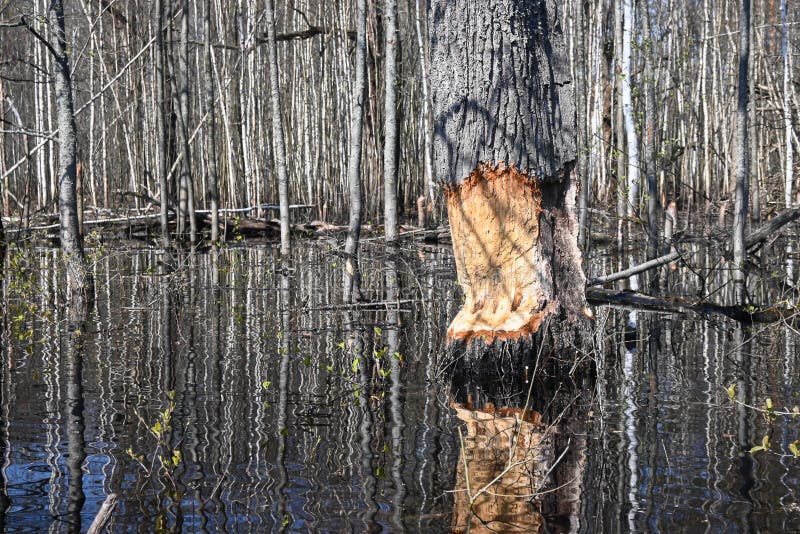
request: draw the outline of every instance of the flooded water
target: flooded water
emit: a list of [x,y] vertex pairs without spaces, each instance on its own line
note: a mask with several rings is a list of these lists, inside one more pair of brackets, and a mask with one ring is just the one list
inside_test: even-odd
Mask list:
[[[767,416],[742,404],[790,412],[800,401],[796,385],[798,332],[789,325],[742,327],[731,321],[598,307],[595,311],[596,372],[574,377],[541,376],[530,388],[526,370],[492,383],[444,361],[441,336],[461,303],[448,248],[405,251],[389,258],[380,246],[366,244],[361,299],[381,304],[350,309],[339,307],[343,259],[322,243],[299,245],[285,268],[272,247],[230,248],[181,257],[175,271],[167,271],[160,251],[92,249],[96,299],[86,323],[70,333],[59,289],[55,250],[11,248],[4,262],[0,389],[0,530],[8,532],[85,532],[109,494],[118,496],[107,532],[445,532],[471,524],[481,532],[482,513],[498,514],[497,531],[596,532],[800,532],[799,465],[789,446],[800,438],[800,417]],[[478,495],[481,482],[510,462],[529,480],[522,486],[509,470],[501,486]],[[538,414],[500,411],[499,398],[518,408],[529,391]],[[482,397],[492,400],[498,412],[487,419],[468,408]],[[512,439],[502,425],[517,420]],[[749,451],[766,442],[769,450]]]

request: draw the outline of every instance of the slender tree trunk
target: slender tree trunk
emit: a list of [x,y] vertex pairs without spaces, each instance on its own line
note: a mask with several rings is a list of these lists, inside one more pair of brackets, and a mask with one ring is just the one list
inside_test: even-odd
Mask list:
[[207,129],[208,133],[208,166],[207,189],[210,202],[211,216],[211,241],[216,245],[219,241],[219,180],[216,135],[216,108],[213,70],[213,57],[211,39],[211,9],[212,5],[211,0],[205,0],[204,20],[205,42],[205,94],[208,117]]
[[792,56],[789,50],[789,38],[787,18],[787,0],[781,0],[782,44],[782,54],[784,66],[783,77],[783,114],[785,133],[785,161],[784,194],[785,205],[786,209],[790,208],[793,203],[792,199],[793,193],[793,170],[794,164],[792,138],[793,132],[791,107],[792,79]]
[[[624,34],[623,33],[623,0],[613,0],[614,6],[614,57],[613,61],[614,81],[614,149],[616,153],[615,161],[616,171],[617,211],[617,246],[620,251],[624,245],[625,227],[624,221],[626,214],[627,188],[624,179],[626,175],[626,168],[625,164],[627,157],[623,149],[623,140],[625,136],[622,88],[625,82],[622,78],[622,55]],[[622,255],[620,255],[620,269],[622,266]]]
[[570,329],[579,321],[585,304],[583,275],[577,241],[576,199],[577,185],[573,171],[576,159],[576,119],[566,46],[555,1],[519,2],[512,0],[435,0],[430,4],[433,107],[435,123],[435,171],[437,180],[444,184],[459,283],[465,294],[465,303],[448,329],[448,340],[466,343],[476,357],[483,351],[509,350],[522,355],[529,351],[544,321],[551,317],[567,319],[550,327]]
[[188,51],[189,29],[189,0],[184,0],[182,4],[180,39],[180,46],[178,58],[179,109],[181,138],[182,160],[180,184],[182,198],[185,202],[185,208],[184,217],[188,217],[189,231],[189,239],[192,244],[197,242],[197,228],[196,224],[194,190],[191,155],[189,140],[189,82],[188,63],[189,55]]
[[50,6],[50,15],[54,36],[52,45],[55,70],[54,83],[59,133],[59,168],[58,172],[60,233],[61,247],[66,261],[67,301],[72,305],[82,301],[88,288],[88,276],[84,259],[83,244],[79,226],[76,186],[77,179],[76,158],[77,145],[71,75],[64,19],[64,8],[62,0],[52,0]]
[[586,8],[584,0],[577,0],[576,5],[575,38],[576,48],[575,52],[576,60],[576,76],[578,135],[578,172],[580,183],[578,218],[579,218],[579,231],[578,242],[585,252],[589,241],[588,217],[589,199],[589,191],[591,187],[588,162],[588,156],[591,132],[587,126],[588,81],[586,61],[586,35],[588,31],[588,25],[586,21]]
[[653,70],[654,42],[650,30],[649,15],[646,3],[642,12],[642,26],[646,44],[644,48],[645,120],[644,151],[647,188],[648,224],[648,241],[647,256],[648,260],[655,258],[658,254],[659,226],[659,194],[657,185],[656,164],[655,129],[655,99],[654,95],[656,83],[656,77]]
[[361,160],[362,156],[363,124],[363,117],[366,100],[366,56],[367,52],[366,33],[366,17],[367,11],[366,0],[357,0],[356,21],[357,32],[356,47],[354,92],[355,98],[351,112],[351,118],[347,175],[349,187],[349,222],[345,248],[346,257],[343,290],[343,298],[345,302],[351,302],[356,296],[354,290],[354,278],[358,279],[358,252],[362,214]]
[[266,4],[267,16],[267,28],[268,48],[270,67],[270,88],[272,112],[273,152],[274,163],[278,181],[280,212],[281,252],[282,256],[288,256],[290,249],[290,230],[288,190],[288,172],[283,128],[281,116],[281,107],[280,90],[278,80],[278,71],[277,50],[275,38],[275,25],[273,0],[267,0]]
[[158,174],[160,198],[160,222],[163,245],[165,249],[170,247],[170,238],[168,217],[169,203],[169,195],[167,179],[168,168],[167,153],[166,122],[165,106],[167,106],[165,80],[165,57],[163,33],[164,29],[164,0],[157,0],[155,7],[156,12],[155,43],[155,61],[156,111],[156,127],[158,162]]
[[422,28],[422,11],[420,5],[420,0],[415,0],[415,25],[418,44],[418,52],[420,60],[421,71],[422,107],[422,116],[421,120],[424,138],[424,166],[425,178],[424,178],[428,200],[427,204],[431,209],[431,214],[435,216],[435,212],[434,205],[436,200],[435,196],[433,170],[433,141],[431,135],[429,106],[430,102],[428,60],[424,43]]
[[385,42],[385,81],[384,138],[383,158],[384,168],[384,219],[385,239],[387,243],[396,242],[398,234],[397,205],[397,96],[396,92],[397,78],[397,46],[399,36],[397,26],[397,9],[396,0],[385,0],[384,26]]
[[750,0],[740,0],[740,22],[741,30],[740,34],[738,70],[737,124],[736,141],[736,173],[733,236],[733,275],[736,305],[744,305],[746,292],[745,281],[745,249],[744,238],[748,207],[750,160],[748,137],[748,106],[749,102],[748,85],[750,33]]
[[627,204],[626,215],[631,219],[638,210],[639,170],[640,164],[639,160],[638,137],[635,126],[631,87],[633,83],[631,65],[631,52],[633,37],[633,25],[634,21],[633,0],[623,0],[623,31],[622,54],[622,80],[621,84],[622,104],[626,137],[626,148],[628,157],[627,174]]

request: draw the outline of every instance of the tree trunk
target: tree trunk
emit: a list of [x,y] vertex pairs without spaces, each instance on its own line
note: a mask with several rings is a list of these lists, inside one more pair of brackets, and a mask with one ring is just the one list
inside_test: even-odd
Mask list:
[[211,11],[212,5],[211,0],[206,0],[204,16],[205,46],[205,93],[206,103],[208,110],[208,151],[207,155],[208,165],[207,190],[210,202],[211,216],[211,241],[216,245],[219,241],[219,181],[218,164],[216,148],[216,107],[214,87],[213,64],[213,57],[211,39]]
[[793,157],[792,135],[793,129],[791,107],[792,77],[792,67],[791,62],[792,56],[789,50],[789,39],[787,17],[787,4],[786,0],[781,0],[782,44],[782,54],[784,67],[783,76],[783,114],[785,134],[785,158],[784,197],[786,210],[790,208],[792,204],[793,188],[793,168],[794,164]]
[[189,239],[191,243],[197,242],[197,230],[195,214],[194,189],[191,163],[191,156],[189,136],[189,75],[188,71],[189,1],[184,0],[182,4],[180,39],[180,47],[178,57],[179,101],[179,108],[182,156],[180,184],[182,201],[186,207],[182,217],[188,217],[189,229]]
[[355,78],[354,88],[355,100],[351,113],[351,118],[347,175],[349,186],[349,222],[345,248],[345,268],[343,288],[343,298],[345,302],[351,302],[355,295],[353,289],[358,277],[358,260],[357,260],[362,212],[361,164],[362,154],[363,124],[363,116],[366,99],[366,55],[367,51],[366,34],[366,15],[367,11],[366,0],[358,0],[356,15],[357,36],[356,41]]
[[740,0],[740,22],[741,30],[740,34],[738,72],[737,126],[736,139],[736,174],[733,243],[734,252],[733,257],[734,266],[733,273],[736,304],[743,305],[745,298],[745,247],[744,238],[746,219],[748,210],[749,178],[750,166],[748,136],[748,105],[749,101],[748,86],[748,78],[750,31],[750,0]]
[[634,16],[632,0],[623,0],[623,27],[622,50],[622,75],[621,86],[622,106],[626,139],[626,148],[628,157],[627,174],[627,198],[626,215],[631,219],[638,211],[639,165],[638,137],[635,126],[631,87],[633,83],[631,65],[631,49],[633,38],[633,30]]
[[424,137],[424,178],[425,188],[428,195],[428,204],[432,218],[436,215],[434,208],[436,197],[434,188],[433,167],[433,141],[431,137],[430,126],[430,115],[429,108],[430,104],[429,87],[429,72],[427,66],[427,59],[426,50],[424,44],[422,28],[422,13],[420,5],[420,0],[415,0],[415,24],[421,71],[421,86],[422,114],[421,121]]
[[530,347],[532,337],[549,317],[566,318],[561,326],[572,325],[580,318],[585,303],[575,208],[577,186],[573,170],[576,158],[576,128],[573,92],[562,29],[555,1],[522,3],[509,0],[435,0],[431,5],[432,84],[435,133],[435,176],[445,187],[458,278],[466,301],[448,329],[448,339],[482,350],[497,341],[515,351]]
[[278,81],[278,69],[277,50],[275,38],[275,24],[273,0],[267,0],[266,4],[267,16],[267,27],[268,49],[270,65],[270,91],[272,111],[273,149],[274,164],[278,182],[280,212],[281,256],[288,256],[290,249],[290,229],[288,187],[288,172],[283,128],[281,116],[281,110],[280,91]]
[[399,35],[397,29],[397,9],[396,0],[385,0],[384,24],[385,40],[385,97],[384,120],[384,219],[385,240],[388,244],[397,240],[398,229],[397,210],[397,96],[396,88],[397,80],[397,47]]
[[164,15],[164,0],[158,0],[155,7],[156,13],[155,44],[155,64],[156,108],[156,124],[158,161],[158,173],[160,197],[160,219],[162,239],[164,248],[170,248],[170,236],[168,222],[169,196],[167,177],[168,168],[167,155],[166,116],[165,108],[166,103],[164,41],[163,37]]
[[53,1],[50,8],[51,22],[54,33],[52,48],[55,67],[54,83],[59,133],[59,168],[58,172],[60,235],[61,246],[66,261],[67,303],[74,304],[82,300],[88,288],[88,276],[84,259],[83,244],[79,226],[76,185],[77,179],[76,156],[76,130],[69,58],[67,48],[63,1]]
[[[642,11],[643,32],[646,44],[644,50],[645,117],[644,152],[647,192],[648,224],[648,237],[647,260],[654,259],[658,254],[659,226],[659,207],[658,200],[659,196],[657,184],[656,167],[655,122],[655,94],[656,78],[653,70],[654,40],[651,35],[647,5]],[[653,287],[657,286],[658,281],[654,280]]]

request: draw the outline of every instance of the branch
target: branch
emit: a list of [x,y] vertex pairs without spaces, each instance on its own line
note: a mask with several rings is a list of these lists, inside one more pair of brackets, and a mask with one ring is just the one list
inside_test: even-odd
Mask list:
[[800,205],[787,209],[780,213],[768,222],[749,234],[745,239],[745,248],[749,249],[759,243],[764,241],[784,226],[800,218]]
[[594,278],[587,282],[587,287],[589,287],[628,278],[632,276],[649,270],[671,262],[681,257],[682,253],[677,250],[666,255],[654,259],[622,271],[608,275]]
[[787,308],[752,306],[723,306],[701,301],[693,301],[677,298],[660,298],[632,291],[620,291],[597,288],[587,288],[586,295],[588,301],[594,304],[614,304],[642,309],[672,313],[679,313],[694,312],[702,315],[715,314],[723,315],[744,324],[763,323],[772,323],[782,321],[786,321],[792,324],[800,321],[800,310],[796,308]]
[[20,20],[22,25],[37,39],[44,45],[57,61],[61,60],[61,55],[54,49],[50,42],[35,30],[28,22],[24,16]]
[[86,534],[100,534],[103,530],[117,502],[117,495],[111,492],[103,503],[97,515],[87,531]]

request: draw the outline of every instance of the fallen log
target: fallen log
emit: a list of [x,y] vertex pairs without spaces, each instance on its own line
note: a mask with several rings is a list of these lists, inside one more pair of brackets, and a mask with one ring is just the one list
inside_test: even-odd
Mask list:
[[[93,220],[83,222],[84,228],[88,226],[110,226],[115,224],[126,223],[130,225],[138,225],[150,223],[156,223],[160,221],[160,214],[128,216]],[[13,233],[43,231],[57,230],[61,227],[59,223],[44,225],[11,228],[7,229],[7,233]],[[174,217],[174,213],[169,216]]]
[[744,324],[765,323],[771,323],[785,321],[793,325],[800,322],[800,307],[781,308],[773,306],[724,306],[702,301],[694,301],[686,299],[669,297],[661,298],[629,290],[612,290],[600,288],[587,288],[586,295],[587,301],[592,304],[608,304],[654,311],[683,314],[690,312],[702,315],[722,315]]
[[762,226],[749,234],[745,239],[745,248],[749,249],[766,240],[781,228],[786,225],[800,218],[800,205],[787,209],[780,213]]

